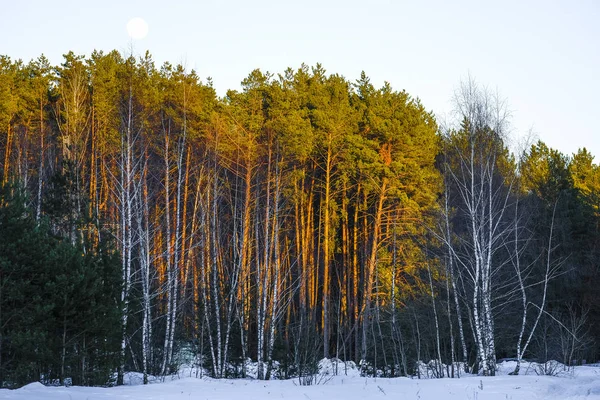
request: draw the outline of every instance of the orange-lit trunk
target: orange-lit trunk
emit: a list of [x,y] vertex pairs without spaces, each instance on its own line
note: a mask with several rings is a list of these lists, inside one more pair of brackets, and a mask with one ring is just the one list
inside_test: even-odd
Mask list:
[[348,319],[348,299],[350,290],[349,286],[348,271],[350,267],[350,262],[348,253],[349,249],[348,242],[349,238],[348,215],[348,204],[346,183],[344,181],[342,197],[342,213],[341,224],[342,222],[341,233],[342,237],[341,240],[342,262],[341,268],[339,270],[339,274],[341,274],[339,286],[339,293],[340,299],[339,310],[340,316],[338,317],[339,325],[343,327]]
[[8,125],[7,134],[7,138],[5,150],[4,170],[3,179],[3,184],[6,184],[8,180],[9,176],[10,164],[10,158],[12,146],[12,139],[13,135],[11,127],[11,126],[10,122]]
[[181,218],[182,218],[181,239],[181,248],[180,265],[179,269],[182,294],[181,298],[184,299],[185,293],[185,288],[187,285],[187,265],[188,255],[186,250],[187,238],[187,209],[189,193],[189,176],[191,151],[188,150],[186,158],[186,171],[184,181],[184,185],[183,204]]
[[[358,351],[360,340],[359,332],[360,318],[359,313],[358,290],[360,284],[359,277],[358,247],[359,227],[359,208],[357,203],[354,208],[352,244],[352,261],[353,283],[352,297],[353,321],[355,340],[355,358],[356,362],[360,361]],[[359,198],[361,189],[359,184],[358,186],[357,191],[357,199]]]
[[374,221],[372,229],[372,243],[370,248],[369,257],[367,261],[367,269],[364,274],[365,288],[363,299],[362,310],[363,328],[362,337],[361,358],[365,360],[367,347],[366,340],[367,325],[369,320],[368,316],[370,311],[370,304],[373,291],[374,280],[374,276],[377,260],[377,255],[379,243],[379,238],[381,230],[381,224],[383,213],[383,207],[386,196],[386,179],[384,179],[381,187],[377,205],[376,208]]
[[323,335],[323,358],[329,358],[329,333],[330,324],[329,320],[330,308],[330,227],[331,223],[330,219],[331,187],[332,161],[332,150],[329,146],[327,154],[325,174],[325,188],[323,228],[323,298],[322,319],[321,319]]

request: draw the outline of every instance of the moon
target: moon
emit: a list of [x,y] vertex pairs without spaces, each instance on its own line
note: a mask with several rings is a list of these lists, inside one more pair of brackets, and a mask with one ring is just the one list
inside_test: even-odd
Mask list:
[[139,17],[135,17],[130,20],[127,24],[127,31],[129,35],[132,39],[142,39],[146,37],[148,33],[148,26],[147,22],[143,19]]

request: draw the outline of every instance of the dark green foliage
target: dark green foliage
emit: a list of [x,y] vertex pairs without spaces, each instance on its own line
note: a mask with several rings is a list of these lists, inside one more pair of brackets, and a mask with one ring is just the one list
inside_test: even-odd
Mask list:
[[70,383],[84,385],[107,384],[115,366],[118,347],[118,332],[119,315],[116,301],[119,288],[118,258],[101,247],[85,252],[81,243],[72,244],[67,240],[52,234],[46,220],[37,225],[31,211],[25,205],[26,201],[17,187],[6,185],[0,194],[0,291],[0,383],[5,387],[17,387],[35,380],[47,383]]
[[[600,261],[600,238],[598,206],[597,198],[600,193],[600,170],[592,162],[593,157],[584,149],[569,158],[556,150],[548,148],[544,143],[539,142],[533,146],[524,164],[523,175],[528,191],[526,199],[531,215],[531,224],[535,237],[543,237],[543,233],[548,231],[555,207],[555,236],[556,246],[553,250],[553,256],[560,264],[560,276],[552,282],[549,293],[548,314],[543,326],[544,334],[531,354],[542,360],[555,359],[566,363],[583,359],[596,359],[599,355],[593,344],[600,342],[600,305],[598,301],[600,282],[600,272],[598,268]],[[576,336],[577,349],[573,353],[571,361],[565,353],[565,338]],[[535,252],[548,245],[538,240],[531,248],[531,258],[536,256]],[[585,327],[577,332],[573,323],[585,318]],[[560,321],[563,327],[555,321]]]

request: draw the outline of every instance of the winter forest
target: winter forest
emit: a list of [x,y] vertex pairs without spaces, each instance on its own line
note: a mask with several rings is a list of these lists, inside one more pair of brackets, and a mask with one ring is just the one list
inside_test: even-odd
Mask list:
[[557,360],[569,367],[599,359],[600,328],[600,169],[586,149],[567,156],[538,140],[518,147],[511,138],[509,107],[496,94],[470,79],[459,84],[453,99],[455,114],[442,124],[415,96],[389,86],[374,87],[366,74],[348,79],[317,66],[303,66],[274,74],[253,70],[242,83],[242,89],[218,98],[210,80],[203,81],[192,71],[167,63],[157,67],[149,53],[137,58],[115,52],[86,55],[65,54],[62,65],[54,66],[43,56],[28,63],[0,56],[0,386],[14,388],[34,381],[80,385],[120,385],[127,370],[160,377],[175,373],[181,364],[192,362],[214,378],[246,377],[248,362],[257,363],[257,379],[299,377],[309,384],[323,358],[354,361],[364,376],[397,377],[427,373],[435,377],[458,377],[465,372],[494,376],[498,359],[516,359],[516,375],[522,360]]

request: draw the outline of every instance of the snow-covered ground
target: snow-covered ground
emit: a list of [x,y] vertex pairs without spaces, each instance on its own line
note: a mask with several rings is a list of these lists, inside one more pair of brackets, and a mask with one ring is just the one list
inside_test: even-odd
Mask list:
[[[343,366],[339,367],[340,376],[320,376],[320,384],[299,387],[298,380],[282,380],[262,381],[247,379],[232,380],[189,377],[167,378],[165,382],[156,382],[149,385],[140,385],[135,374],[128,375],[130,385],[108,388],[64,387],[45,387],[37,382],[16,390],[0,390],[0,399],[38,400],[97,400],[120,399],[126,400],[225,399],[301,399],[305,400],[332,399],[356,400],[363,399],[442,400],[447,399],[478,400],[585,399],[600,399],[600,365],[578,367],[559,376],[541,376],[536,373],[536,366],[524,365],[521,372],[527,375],[511,376],[506,374],[514,369],[513,362],[505,362],[499,366],[498,376],[485,378],[474,376],[468,376],[458,379],[362,378],[351,368],[345,376]],[[189,371],[182,374],[189,375]]]

